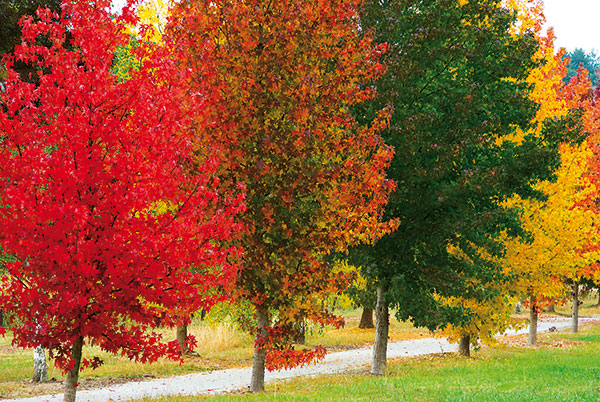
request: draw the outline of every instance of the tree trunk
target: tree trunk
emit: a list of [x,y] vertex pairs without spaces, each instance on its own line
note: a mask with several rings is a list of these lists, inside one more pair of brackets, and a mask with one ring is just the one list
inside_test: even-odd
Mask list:
[[331,312],[333,313],[335,310],[337,306],[338,301],[337,297],[333,297],[331,302],[330,311]]
[[34,349],[33,354],[34,365],[32,381],[36,383],[41,382],[47,382],[47,366],[45,350],[42,346],[39,346]]
[[364,329],[368,329],[375,328],[373,320],[373,309],[364,307],[362,313],[360,321],[358,328]]
[[530,323],[529,327],[528,346],[536,346],[537,342],[537,322],[538,318],[537,305],[533,296],[530,300]]
[[305,322],[302,318],[296,323],[296,327],[297,333],[295,334],[294,341],[297,344],[304,345],[306,342],[306,329]]
[[177,331],[176,335],[180,350],[182,354],[186,354],[189,350],[186,340],[188,335],[188,329],[187,325],[182,325],[177,327]]
[[67,376],[65,381],[64,402],[75,402],[76,398],[76,388],[78,384],[78,379],[80,366],[82,355],[83,337],[78,337],[73,343],[71,352],[72,354],[71,358],[74,362],[74,365],[71,370],[68,371]]
[[269,323],[267,313],[257,308],[256,314],[257,320],[257,333],[255,341],[253,361],[252,374],[250,388],[250,392],[264,392],[265,363],[266,351],[263,346],[264,340],[267,336],[267,332],[266,328]]
[[376,321],[375,339],[374,340],[372,360],[371,374],[380,376],[385,374],[387,361],[387,344],[389,328],[389,318],[388,305],[385,297],[387,288],[380,283],[377,288]]
[[521,301],[517,301],[515,304],[515,314],[521,314]]
[[469,357],[470,355],[470,335],[462,335],[459,342],[458,354],[462,356]]
[[579,301],[579,282],[574,282],[571,286],[573,300],[572,313],[572,318],[571,333],[578,333],[578,326],[579,306],[580,302]]
[[0,328],[4,327],[4,313],[2,309],[0,309]]

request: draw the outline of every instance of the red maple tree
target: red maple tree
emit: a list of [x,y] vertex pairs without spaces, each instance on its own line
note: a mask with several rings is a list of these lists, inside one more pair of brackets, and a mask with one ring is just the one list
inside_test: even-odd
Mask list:
[[[210,98],[192,94],[187,88],[187,71],[178,69],[179,47],[167,41],[160,46],[141,42],[133,51],[141,66],[124,82],[112,73],[114,51],[130,41],[124,29],[126,23],[134,23],[135,16],[126,8],[121,16],[110,15],[110,0],[64,2],[62,17],[43,9],[23,21],[23,43],[4,59],[8,75],[4,93],[0,93],[0,218],[2,250],[16,257],[16,262],[6,263],[8,273],[0,283],[0,307],[13,314],[14,344],[24,347],[42,346],[50,350],[56,364],[67,372],[65,400],[74,400],[83,344],[88,344],[141,361],[152,361],[163,355],[178,356],[177,342],[165,343],[152,328],[177,324],[178,318],[218,300],[218,288],[226,288],[236,273],[236,248],[229,246],[232,233],[241,230],[233,218],[244,209],[242,191],[233,191],[226,197],[217,191],[219,180],[215,174],[218,164],[215,158],[194,161],[192,175],[190,155],[199,129],[200,114],[209,109]],[[12,68],[17,59],[31,64],[38,72],[39,84],[25,83]],[[46,36],[52,45],[45,47],[36,44],[36,38]],[[82,362],[93,366],[101,363],[96,358]],[[66,47],[67,31],[73,41]]]

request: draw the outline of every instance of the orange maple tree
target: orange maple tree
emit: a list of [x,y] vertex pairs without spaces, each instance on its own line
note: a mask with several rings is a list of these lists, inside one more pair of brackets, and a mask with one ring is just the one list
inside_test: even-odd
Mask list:
[[381,111],[370,127],[359,126],[349,112],[352,105],[370,98],[374,91],[366,84],[384,72],[378,58],[385,46],[375,46],[367,36],[361,35],[357,17],[358,0],[277,1],[261,0],[202,0],[182,3],[172,12],[171,33],[189,40],[188,65],[195,73],[195,92],[220,96],[212,120],[214,131],[207,133],[197,151],[198,155],[214,154],[221,157],[223,185],[244,182],[247,187],[247,212],[243,218],[247,229],[240,239],[245,255],[235,297],[239,300],[249,300],[254,307],[257,321],[252,391],[264,389],[264,369],[295,366],[323,356],[325,349],[295,350],[290,347],[297,320],[308,319],[321,324],[341,325],[342,321],[323,309],[316,297],[324,292],[338,291],[347,283],[345,275],[334,274],[325,256],[333,250],[343,251],[351,244],[370,241],[393,228],[395,222],[381,222],[382,208],[393,185],[384,175],[393,151],[384,144],[378,133],[387,123],[388,110]]

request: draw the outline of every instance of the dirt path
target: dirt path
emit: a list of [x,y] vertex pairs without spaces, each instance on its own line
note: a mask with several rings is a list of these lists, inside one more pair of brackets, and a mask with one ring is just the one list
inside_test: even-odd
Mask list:
[[[246,388],[250,382],[251,367],[213,371],[138,382],[132,382],[105,388],[77,391],[77,402],[96,402],[121,401],[151,397],[182,395],[212,394],[238,390]],[[269,382],[303,376],[310,376],[343,372],[363,369],[370,364],[371,354],[371,347],[329,353],[322,362],[306,367],[266,373],[265,381]],[[394,342],[388,345],[388,358],[423,355],[435,353],[456,351],[457,345],[448,343],[445,339],[423,338],[423,339]],[[570,318],[549,318],[538,323],[538,332],[544,332],[553,327],[562,329],[570,327]],[[27,398],[3,400],[1,402],[59,402],[63,400],[63,394],[58,394]],[[517,331],[511,331],[499,337],[526,333],[528,328]],[[598,318],[587,319],[582,317],[581,323],[592,320],[598,320]]]

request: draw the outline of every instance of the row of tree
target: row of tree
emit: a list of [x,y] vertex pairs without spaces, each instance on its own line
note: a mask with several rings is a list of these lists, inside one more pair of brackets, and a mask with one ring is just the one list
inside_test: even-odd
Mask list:
[[591,245],[596,244],[594,165],[590,146],[595,140],[596,124],[594,95],[584,72],[568,84],[562,83],[567,71],[562,52],[555,54],[552,32],[542,35],[543,19],[541,1],[463,2],[443,1],[416,6],[410,2],[376,2],[363,13],[364,25],[375,26],[379,40],[394,44],[383,58],[388,73],[377,83],[380,103],[392,101],[395,109],[389,129],[382,135],[397,151],[387,174],[399,184],[386,207],[386,216],[400,219],[399,229],[379,240],[374,247],[360,247],[351,253],[356,265],[363,266],[363,274],[378,282],[377,321],[372,374],[384,374],[388,308],[393,307],[399,320],[412,320],[417,325],[440,330],[461,343],[464,353],[481,339],[491,341],[495,333],[511,325],[509,305],[520,298],[530,299],[533,313],[543,306],[543,301],[564,297],[561,279],[579,280],[584,274],[593,278],[597,256]]
[[[450,304],[468,306],[474,314],[467,327],[451,326],[444,332],[460,340],[467,355],[469,342],[476,344],[480,338],[491,342],[497,332],[518,324],[511,320],[512,305],[519,299],[526,300],[530,308],[530,323],[529,345],[536,345],[537,314],[544,308],[569,299],[573,300],[572,331],[577,333],[578,323],[579,293],[581,285],[596,287],[600,278],[598,268],[598,243],[597,186],[598,96],[586,69],[581,69],[578,75],[567,81],[571,63],[562,50],[555,52],[551,31],[543,37],[541,29],[535,29],[539,44],[538,56],[544,63],[530,73],[529,81],[535,86],[530,96],[539,106],[532,129],[539,132],[547,126],[548,119],[561,119],[576,110],[577,132],[581,132],[580,141],[560,144],[560,165],[555,169],[553,180],[539,180],[531,187],[542,194],[542,199],[525,199],[516,195],[503,202],[504,206],[518,209],[523,228],[528,235],[525,239],[502,237],[506,252],[496,260],[506,278],[503,282],[477,284],[492,295],[486,302],[475,301],[471,295],[451,300]],[[543,17],[532,14],[535,19],[543,22]]]
[[0,97],[1,248],[12,257],[1,283],[0,306],[11,314],[16,345],[47,348],[67,374],[65,400],[74,401],[80,365],[98,365],[98,359],[82,359],[82,346],[87,343],[143,361],[182,352],[176,343],[163,343],[153,328],[185,325],[193,312],[225,299],[251,306],[255,315],[255,346],[251,391],[264,390],[264,370],[305,364],[323,356],[324,348],[294,350],[292,344],[304,320],[340,326],[344,323],[324,308],[322,297],[346,289],[352,276],[334,268],[334,261],[344,254],[377,289],[377,324],[372,374],[384,374],[389,308],[395,308],[397,318],[433,329],[446,327],[468,344],[489,335],[508,322],[498,307],[527,290],[533,306],[539,306],[547,281],[564,277],[578,282],[581,269],[592,271],[595,249],[595,101],[585,74],[565,85],[566,63],[554,52],[552,36],[541,35],[541,5],[538,1],[496,0],[377,1],[373,0],[200,0],[176,2],[167,10],[157,0],[139,11],[149,24],[141,23],[131,3],[118,15],[111,14],[109,0],[64,2],[59,13],[46,9],[22,20],[22,41],[4,61],[5,90]]

